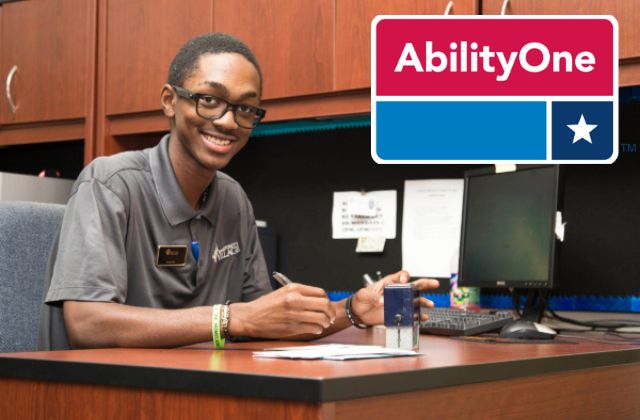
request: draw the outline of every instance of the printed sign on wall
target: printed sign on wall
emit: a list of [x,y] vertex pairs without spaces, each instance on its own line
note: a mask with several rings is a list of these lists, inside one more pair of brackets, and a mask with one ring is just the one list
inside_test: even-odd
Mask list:
[[372,23],[372,158],[379,163],[613,163],[618,153],[618,24],[611,16],[475,16],[461,17],[439,16],[377,16]]

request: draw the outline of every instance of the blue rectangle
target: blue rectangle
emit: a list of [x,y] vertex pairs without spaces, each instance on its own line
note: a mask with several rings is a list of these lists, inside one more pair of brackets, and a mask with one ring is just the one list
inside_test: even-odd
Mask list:
[[613,101],[592,102],[588,101],[554,101],[552,105],[552,159],[557,160],[606,160],[613,156],[614,152],[613,124],[614,118]]
[[419,318],[420,308],[418,300],[418,290],[411,284],[394,284],[384,288],[384,325],[388,327],[411,326],[418,322]]
[[547,119],[545,101],[520,102],[516,101],[427,101],[423,102],[403,101],[377,101],[376,106],[376,153],[381,160],[546,160],[547,136],[546,129]]

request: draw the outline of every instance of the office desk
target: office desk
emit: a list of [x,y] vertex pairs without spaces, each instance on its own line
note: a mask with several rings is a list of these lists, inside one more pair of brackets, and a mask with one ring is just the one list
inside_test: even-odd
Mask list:
[[[223,350],[215,350],[207,344],[177,349],[110,349],[0,354],[0,417],[25,419],[46,417],[70,419],[127,418],[249,418],[289,419],[332,418],[366,419],[375,418],[405,419],[422,418],[537,418],[640,418],[640,346],[601,344],[576,338],[558,338],[554,343],[518,344],[496,344],[433,336],[422,336],[420,342],[421,357],[380,359],[338,362],[253,359],[252,350],[294,344],[286,342],[233,343]],[[384,330],[376,328],[362,331],[351,328],[319,342],[384,344]]]

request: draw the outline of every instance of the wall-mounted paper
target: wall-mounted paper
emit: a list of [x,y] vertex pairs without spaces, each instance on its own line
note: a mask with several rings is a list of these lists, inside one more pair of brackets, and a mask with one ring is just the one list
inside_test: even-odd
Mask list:
[[403,212],[402,243],[402,267],[413,276],[423,276],[449,278],[453,254],[459,251],[464,180],[458,179],[446,180],[405,180]]
[[377,236],[375,237],[359,237],[357,243],[355,253],[381,253],[384,251],[384,247],[386,240],[384,237]]
[[556,238],[562,242],[564,241],[565,230],[566,222],[563,222],[562,217],[562,212],[558,211],[557,210],[556,215],[555,232]]
[[394,239],[396,235],[397,191],[393,190],[385,190],[383,191],[359,192],[355,191],[339,192],[334,192],[332,219],[333,230],[332,235],[333,239],[355,239],[363,237],[383,237],[387,239]]

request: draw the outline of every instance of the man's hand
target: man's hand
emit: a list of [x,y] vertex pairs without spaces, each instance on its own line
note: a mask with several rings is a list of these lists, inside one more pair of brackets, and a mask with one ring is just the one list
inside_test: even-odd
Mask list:
[[[80,348],[103,347],[175,347],[211,340],[211,305],[182,309],[163,309],[138,307],[109,302],[64,301],[64,317],[72,347]],[[345,314],[345,301],[330,302],[324,290],[320,288],[294,283],[277,290],[251,302],[230,304],[230,320],[229,331],[231,335],[264,338],[314,339],[343,329],[351,325]],[[383,323],[383,305],[381,301],[384,285],[391,283],[406,283],[409,279],[408,272],[400,271],[358,291],[352,299],[352,312],[363,322],[370,325]],[[419,290],[434,288],[439,285],[436,280],[421,279],[414,282]],[[429,307],[434,305],[424,298],[420,298],[420,306]]]
[[[164,309],[137,307],[118,303],[103,302],[64,301],[64,316],[71,344],[75,348],[110,347],[173,347],[208,341],[212,339],[212,306],[204,306],[182,309]],[[278,338],[311,339],[334,330],[336,314],[336,305],[330,303],[324,289],[300,284],[291,284],[251,302],[230,304],[230,320],[229,331],[231,335],[261,338]],[[341,320],[342,328],[348,325]]]
[[[388,284],[395,283],[407,283],[410,278],[409,273],[405,271],[400,271],[396,273],[388,275],[379,281],[359,290],[353,297],[352,302],[352,310],[355,316],[368,325],[375,325],[384,323],[384,305],[382,300],[384,287]],[[437,288],[440,283],[434,279],[421,278],[413,282],[416,288],[420,291]],[[421,297],[419,299],[421,307],[434,307],[433,303],[425,298]],[[423,321],[427,319],[426,315],[422,314]]]
[[298,283],[294,283],[283,287],[254,301],[245,303],[237,303],[230,305],[230,322],[229,331],[231,335],[267,338],[282,338],[306,334],[321,334],[335,322],[336,312],[323,289]]

